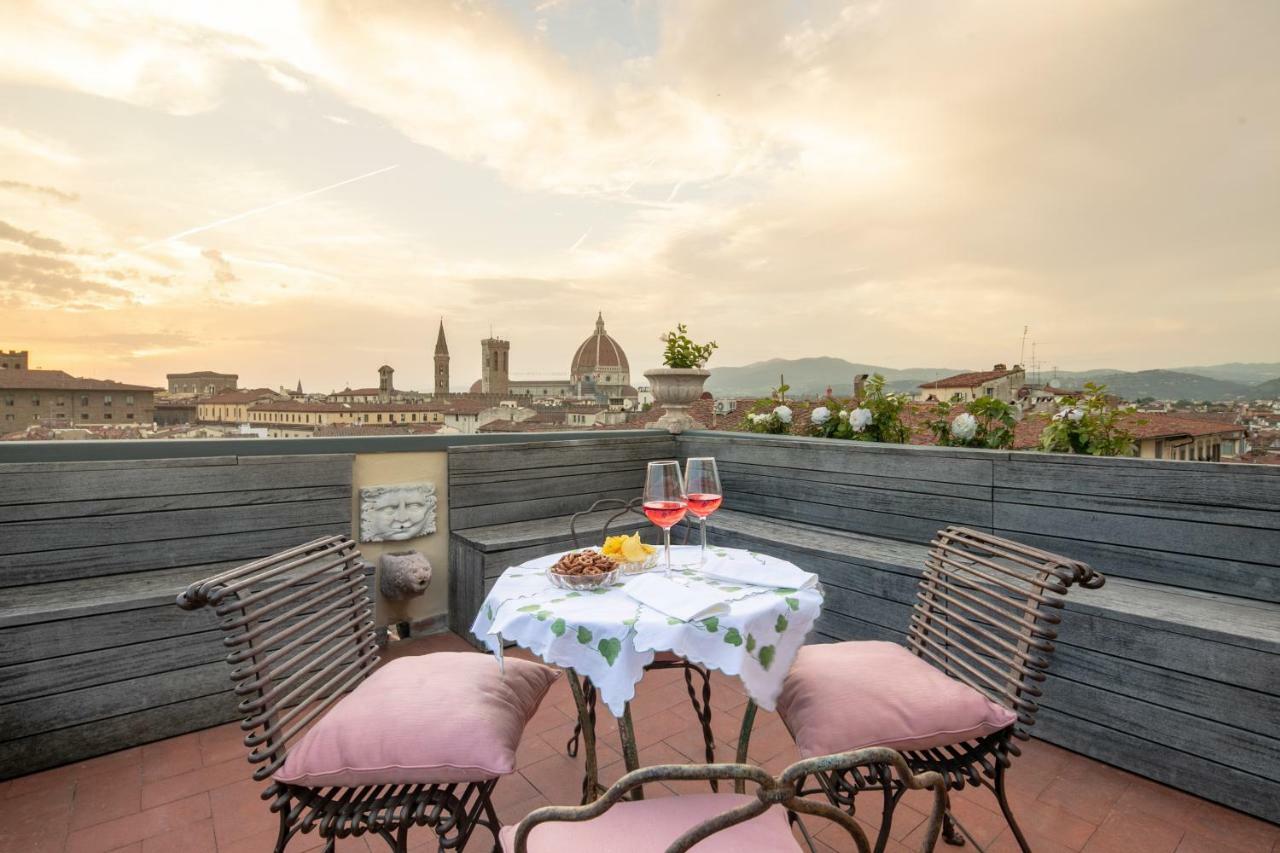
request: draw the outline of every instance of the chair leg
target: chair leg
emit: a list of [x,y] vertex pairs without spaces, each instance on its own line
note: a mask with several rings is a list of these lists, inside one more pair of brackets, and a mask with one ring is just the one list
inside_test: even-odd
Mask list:
[[944,812],[941,836],[945,843],[952,846],[964,846],[966,842],[964,837],[958,829],[949,811]]
[[997,762],[995,771],[993,788],[998,803],[1009,827],[1022,853],[1031,853],[1031,849],[1024,835],[1014,817],[1007,796],[1005,777],[1007,766],[1003,763]]
[[275,844],[274,853],[283,853],[291,836],[289,819],[290,809],[286,803],[286,807],[281,809],[279,813],[279,827],[276,845]]

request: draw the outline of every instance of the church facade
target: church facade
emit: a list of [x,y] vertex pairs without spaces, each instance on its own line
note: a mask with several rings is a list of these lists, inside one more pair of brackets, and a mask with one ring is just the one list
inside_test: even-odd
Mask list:
[[510,341],[492,337],[482,340],[482,378],[471,386],[471,392],[532,399],[572,399],[589,400],[629,409],[637,406],[638,392],[631,384],[629,361],[621,346],[606,332],[602,314],[598,314],[594,332],[577,347],[571,360],[567,379],[529,380],[511,380],[509,365]]

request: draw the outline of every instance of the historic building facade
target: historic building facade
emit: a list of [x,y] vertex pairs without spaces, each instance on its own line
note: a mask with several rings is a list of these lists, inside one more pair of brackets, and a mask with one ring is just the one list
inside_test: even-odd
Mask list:
[[482,355],[482,378],[471,386],[471,392],[516,397],[528,397],[538,399],[587,399],[622,408],[636,408],[638,393],[631,384],[629,362],[623,349],[606,331],[602,314],[598,314],[594,332],[577,347],[570,362],[568,379],[562,380],[511,380],[509,368],[510,342],[497,338],[488,338],[481,341]]
[[229,391],[234,391],[238,386],[238,375],[211,371],[197,371],[188,373],[171,373],[166,375],[168,392],[172,396],[211,396]]
[[0,374],[0,433],[12,432],[32,426],[66,427],[71,426],[152,424],[154,417],[154,393],[160,389],[111,381],[76,377],[59,370],[38,370],[8,368]]

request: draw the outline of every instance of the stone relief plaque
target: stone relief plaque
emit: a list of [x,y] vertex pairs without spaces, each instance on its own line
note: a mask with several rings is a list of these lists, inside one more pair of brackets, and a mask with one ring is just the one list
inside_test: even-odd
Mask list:
[[407,483],[361,488],[360,493],[360,542],[401,541],[436,532],[436,489],[434,483]]

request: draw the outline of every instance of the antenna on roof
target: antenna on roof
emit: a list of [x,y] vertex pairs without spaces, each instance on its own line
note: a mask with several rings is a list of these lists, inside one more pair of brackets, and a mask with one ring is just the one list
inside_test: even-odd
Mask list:
[[1020,356],[1018,364],[1025,369],[1026,365],[1025,356],[1027,337],[1029,330],[1029,326],[1025,324],[1021,342]]

